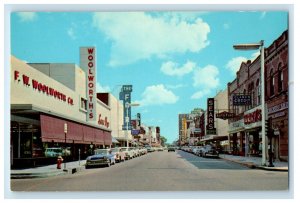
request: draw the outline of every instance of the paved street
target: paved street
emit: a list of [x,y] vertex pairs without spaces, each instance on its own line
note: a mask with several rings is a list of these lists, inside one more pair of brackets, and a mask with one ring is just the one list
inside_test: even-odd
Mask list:
[[177,150],[176,152],[155,152],[121,163],[108,167],[86,169],[78,173],[60,176],[37,179],[11,179],[11,191],[253,191],[288,190],[288,172],[268,171],[253,169],[221,159],[198,157],[182,151]]

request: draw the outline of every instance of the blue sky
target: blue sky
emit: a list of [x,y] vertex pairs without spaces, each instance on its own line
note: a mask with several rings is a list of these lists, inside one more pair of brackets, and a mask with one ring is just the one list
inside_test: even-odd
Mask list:
[[60,12],[12,13],[11,18],[11,53],[18,58],[27,62],[48,63],[75,63],[79,65],[79,46],[97,46],[97,91],[108,91],[118,96],[119,85],[128,84],[133,84],[132,101],[139,102],[141,106],[132,108],[132,116],[141,113],[142,123],[151,126],[161,126],[161,135],[171,142],[178,139],[178,113],[188,113],[195,108],[201,108],[206,109],[206,98],[214,97],[219,90],[223,90],[227,87],[227,83],[233,80],[241,62],[250,59],[255,59],[258,55],[258,51],[237,51],[232,48],[232,44],[241,43],[258,42],[264,39],[266,48],[288,28],[288,12],[264,12],[224,12],[103,12],[99,13],[85,12]]

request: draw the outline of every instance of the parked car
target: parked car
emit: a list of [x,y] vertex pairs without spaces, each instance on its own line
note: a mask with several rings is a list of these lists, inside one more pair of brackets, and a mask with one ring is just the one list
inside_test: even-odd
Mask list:
[[154,152],[155,151],[154,148],[153,148],[149,146],[146,147],[148,153],[149,152]]
[[131,151],[129,147],[123,147],[121,148],[125,155],[125,160],[128,160],[134,158],[134,154],[132,150]]
[[204,157],[211,156],[218,157],[219,155],[219,153],[213,145],[206,145],[201,149],[200,154],[200,156]]
[[115,164],[116,163],[115,156],[112,152],[112,150],[110,149],[98,149],[94,151],[94,155],[90,156],[87,157],[86,162],[86,163],[85,167],[88,168],[91,166],[97,166],[106,165],[108,168],[111,164]]
[[175,147],[173,146],[168,146],[168,152],[173,151],[175,152]]
[[46,148],[45,153],[45,157],[55,157],[62,156],[63,154],[63,149],[58,147],[54,148]]
[[118,147],[116,148],[112,148],[111,150],[113,155],[114,153],[116,162],[120,162],[125,161],[125,154],[123,150],[121,149],[123,148]]

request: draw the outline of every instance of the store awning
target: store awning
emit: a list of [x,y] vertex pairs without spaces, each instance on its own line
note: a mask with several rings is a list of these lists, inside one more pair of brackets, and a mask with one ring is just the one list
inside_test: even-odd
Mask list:
[[[84,144],[90,144],[111,145],[111,141],[112,141],[110,132],[102,131],[104,130],[99,129],[73,122],[58,118],[46,115],[40,114],[41,132],[42,142],[60,142]],[[65,135],[64,128],[65,123],[67,126],[67,132]]]
[[213,135],[215,136],[211,136],[207,138],[199,140],[201,141],[199,142],[210,141],[219,141],[228,140],[228,135],[221,136],[217,135]]
[[116,144],[119,143],[117,139],[113,137],[112,138],[112,143]]

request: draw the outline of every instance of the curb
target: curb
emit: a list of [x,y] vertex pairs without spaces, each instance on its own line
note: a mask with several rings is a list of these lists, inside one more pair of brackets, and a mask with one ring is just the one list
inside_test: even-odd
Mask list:
[[236,163],[240,164],[252,169],[256,169],[255,168],[264,170],[273,171],[278,171],[287,172],[288,170],[288,168],[283,168],[269,167],[256,165],[255,163],[251,162],[242,162],[230,159],[222,158],[222,159]]
[[80,167],[71,168],[60,170],[62,171],[48,172],[41,172],[39,173],[35,172],[29,173],[31,172],[23,173],[11,173],[10,179],[28,179],[41,178],[45,178],[54,176],[58,176],[62,175],[73,174],[82,171],[84,168],[84,166],[80,166]]

